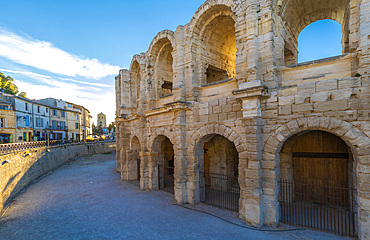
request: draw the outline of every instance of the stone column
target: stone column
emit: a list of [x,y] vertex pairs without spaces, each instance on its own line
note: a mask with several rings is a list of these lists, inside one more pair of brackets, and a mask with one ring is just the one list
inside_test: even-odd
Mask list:
[[175,32],[176,44],[173,54],[174,64],[174,69],[173,73],[175,76],[173,80],[174,81],[173,85],[173,89],[174,101],[185,101],[186,96],[185,75],[185,61],[184,56],[185,58],[184,51],[185,53],[184,40],[184,28],[183,26],[179,26]]
[[259,70],[261,78],[257,79],[262,81],[264,86],[273,89],[279,86],[279,62],[277,58],[278,55],[276,47],[279,45],[275,36],[281,34],[276,31],[278,29],[275,25],[273,20],[272,1],[260,1],[260,7],[258,15],[260,19],[258,27],[258,40],[260,65]]
[[258,80],[260,80],[259,75],[259,50],[258,33],[259,35],[258,28],[258,15],[257,0],[247,0],[246,19],[246,38],[245,47],[247,54],[247,74],[246,79],[248,82]]
[[175,117],[174,122],[174,136],[175,134],[174,149],[175,156],[174,163],[175,168],[174,171],[174,184],[175,200],[180,203],[188,203],[187,188],[187,165],[186,142],[186,130],[185,132],[186,124],[186,103],[177,103],[177,104],[172,105]]
[[122,163],[121,154],[121,123],[117,121],[116,134],[116,169],[117,173],[120,173],[121,171],[121,161]]
[[124,69],[120,70],[120,79],[121,83],[120,96],[121,96],[120,103],[120,108],[128,108],[130,105],[130,86],[129,82],[130,78],[130,74],[128,70]]
[[118,121],[119,125],[117,133],[117,171],[122,173],[121,174],[121,180],[126,181],[124,180],[128,180],[127,172],[127,168],[126,151],[131,147],[129,146],[130,132],[125,125],[124,118],[120,118],[116,120]]
[[149,175],[148,184],[148,188],[153,191],[155,191],[159,190],[159,178],[158,173],[159,175],[158,168],[158,162],[159,164],[158,153],[156,152],[147,152],[148,160],[148,167]]
[[140,167],[140,186],[141,190],[149,190],[149,171],[148,160],[148,156],[147,152],[139,152],[140,158],[141,156]]
[[[360,67],[358,73],[362,75],[367,81],[369,80],[370,72],[370,15],[370,1],[361,1],[359,19],[358,19],[360,23],[358,36],[359,46],[359,55],[360,53],[359,65]],[[369,83],[370,82],[367,82],[367,87]],[[353,0],[352,1],[356,2],[357,1]]]
[[261,227],[263,224],[263,207],[262,184],[262,172],[261,167],[263,139],[262,138],[262,130],[260,102],[260,98],[268,96],[267,89],[260,81],[253,81],[239,84],[240,89],[233,92],[236,98],[242,100],[243,122],[244,126],[247,132],[247,138],[248,144],[247,151],[239,154],[240,161],[239,166],[239,179],[241,191],[240,210],[240,214],[246,221],[249,224],[256,227]]

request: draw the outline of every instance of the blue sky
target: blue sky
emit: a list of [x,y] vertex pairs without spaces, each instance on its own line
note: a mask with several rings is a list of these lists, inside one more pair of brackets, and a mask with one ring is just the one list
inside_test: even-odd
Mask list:
[[[48,97],[60,98],[87,107],[91,112],[94,122],[99,112],[104,112],[111,123],[114,119],[115,104],[114,87],[114,78],[120,68],[128,68],[130,64],[132,55],[146,51],[151,41],[159,31],[166,29],[175,30],[178,25],[184,25],[189,22],[195,12],[204,0],[166,0],[156,1],[150,0],[134,1],[112,0],[107,1],[99,0],[1,0],[2,15],[0,22],[0,72],[13,77],[20,90],[27,92],[27,97],[37,99]],[[303,31],[301,37],[311,26],[315,26],[312,31],[323,40],[323,32],[333,38],[337,38],[337,45],[326,39],[316,43],[315,37],[303,39],[299,47],[312,43],[314,46],[301,49],[300,61],[304,61],[341,54],[340,37],[340,25],[329,21],[321,21],[311,25]]]

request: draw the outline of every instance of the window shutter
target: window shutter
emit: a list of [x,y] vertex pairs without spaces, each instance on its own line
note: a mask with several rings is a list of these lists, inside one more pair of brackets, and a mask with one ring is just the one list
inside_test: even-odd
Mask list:
[[26,116],[26,126],[29,126],[29,116]]
[[43,118],[41,118],[41,127],[43,127]]
[[4,127],[7,128],[8,128],[8,119],[7,118],[3,119],[5,120],[4,123]]

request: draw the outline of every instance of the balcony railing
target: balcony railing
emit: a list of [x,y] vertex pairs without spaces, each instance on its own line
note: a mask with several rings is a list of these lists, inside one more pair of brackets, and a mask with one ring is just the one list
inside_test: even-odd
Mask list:
[[98,141],[91,142],[79,141],[75,140],[72,142],[64,142],[61,140],[50,140],[49,142],[45,141],[41,141],[29,142],[18,143],[0,144],[0,155],[3,155],[31,149],[33,149],[45,147],[54,147],[63,146],[67,147],[68,146],[85,144],[96,143],[100,143],[104,144],[106,142],[115,142],[115,140],[114,140],[108,139],[110,140]]

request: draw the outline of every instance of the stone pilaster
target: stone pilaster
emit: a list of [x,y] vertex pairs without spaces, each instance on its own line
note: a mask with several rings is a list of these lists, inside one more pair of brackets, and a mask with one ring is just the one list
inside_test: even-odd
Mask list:
[[159,175],[158,168],[159,161],[158,157],[158,153],[156,152],[147,152],[148,162],[148,174],[149,178],[148,185],[149,190],[155,191],[159,190],[159,178],[158,173]]
[[147,152],[139,152],[140,158],[141,156],[140,167],[140,186],[141,190],[149,190],[149,171],[148,160],[148,156]]
[[246,38],[245,47],[247,54],[247,67],[246,80],[249,82],[261,79],[259,78],[259,50],[258,33],[259,35],[258,28],[258,0],[248,0],[246,3],[246,26],[245,24],[247,34]]
[[173,89],[174,101],[185,101],[186,99],[185,73],[185,61],[184,56],[185,58],[184,51],[185,53],[184,32],[184,28],[183,26],[179,26],[176,31],[175,33],[175,37],[177,42],[176,48],[174,50],[173,54],[173,58],[175,62],[174,64],[176,67],[173,73],[175,76],[173,85]]

